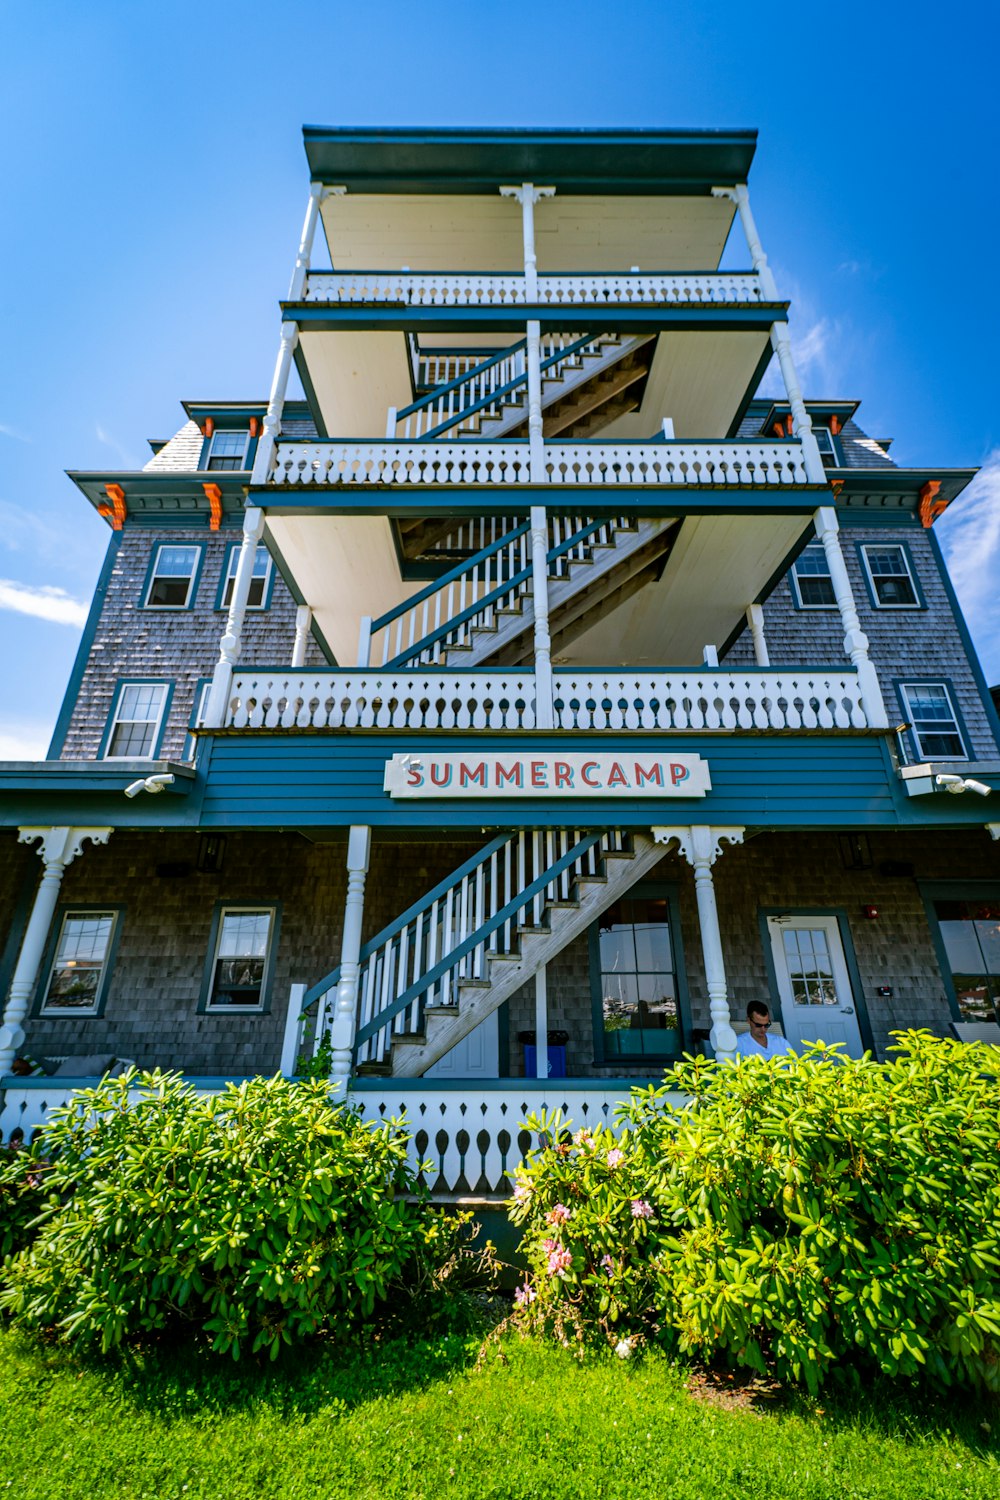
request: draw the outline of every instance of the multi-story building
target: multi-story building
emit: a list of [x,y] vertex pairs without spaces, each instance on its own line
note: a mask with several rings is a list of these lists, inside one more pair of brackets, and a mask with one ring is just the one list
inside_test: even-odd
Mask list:
[[[17,1056],[62,1058],[69,1078],[123,1058],[208,1079],[326,1065],[370,1113],[407,1110],[448,1185],[498,1184],[526,1105],[571,1102],[576,1118],[604,1116],[629,1087],[698,1047],[730,1059],[747,1002],[764,998],[794,1044],[820,1039],[883,1056],[894,1028],[995,1022],[1000,996],[1000,728],[932,529],[973,471],[901,468],[856,422],[857,401],[802,397],[781,300],[754,224],[747,191],[753,132],[307,130],[308,205],[268,400],[186,402],[187,421],[139,472],[71,476],[112,529],[109,552],[47,761],[3,767],[4,1074]],[[39,1117],[65,1078],[8,1080],[6,1120]],[[718,270],[731,231],[746,240],[747,270]],[[334,269],[311,268],[320,223]],[[773,359],[784,397],[758,394]],[[307,399],[285,400],[293,360]]]

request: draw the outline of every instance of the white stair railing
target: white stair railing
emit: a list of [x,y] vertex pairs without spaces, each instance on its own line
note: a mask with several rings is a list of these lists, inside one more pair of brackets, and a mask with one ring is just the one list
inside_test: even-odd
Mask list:
[[[441,665],[449,651],[470,646],[473,631],[494,628],[499,612],[517,610],[532,588],[530,526],[526,520],[413,596],[376,619],[365,618],[361,624],[358,666],[394,668]],[[634,528],[634,519],[620,515],[599,520],[573,515],[552,515],[549,519],[548,577],[552,580],[569,577],[574,564],[589,562],[596,547],[614,547],[620,532]]]
[[[466,369],[405,408],[396,411],[394,427],[387,435],[401,441],[425,441],[447,436],[452,439],[477,435],[483,422],[500,418],[507,407],[525,407],[527,392],[526,339],[515,344]],[[607,345],[619,342],[616,334],[576,336],[547,331],[540,339],[541,370],[546,380],[561,379],[569,369],[576,369],[589,357],[599,356]]]
[[[627,834],[619,830],[523,829],[496,837],[366,945],[361,952],[355,1049],[357,1065],[386,1063],[394,1038],[422,1035],[428,1011],[446,1009],[450,1014],[459,1004],[462,984],[489,984],[491,960],[518,953],[522,931],[541,927],[551,903],[574,901],[579,878],[600,875],[604,855],[628,852]],[[316,1054],[324,1042],[340,976],[339,967],[305,994],[301,1020],[304,1051]]]

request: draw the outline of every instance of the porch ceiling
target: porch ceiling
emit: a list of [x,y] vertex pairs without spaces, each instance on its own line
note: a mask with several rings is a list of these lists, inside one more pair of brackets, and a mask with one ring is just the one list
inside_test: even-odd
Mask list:
[[[660,333],[641,407],[600,430],[600,440],[628,441],[650,438],[659,431],[664,416],[673,418],[677,438],[710,440],[725,437],[758,378],[770,344],[764,329],[686,331],[667,329]],[[300,337],[300,370],[318,405],[327,432],[333,438],[384,438],[388,407],[404,408],[414,400],[408,364],[407,336],[404,332],[348,331],[310,332],[303,328]],[[471,335],[431,335],[420,340],[424,347],[459,344],[466,348],[483,341],[491,349],[518,342],[518,333]]]
[[[325,199],[322,216],[332,264],[338,268],[521,272],[524,266],[521,206],[496,192],[486,195],[429,194],[425,195],[353,194]],[[646,271],[705,271],[717,269],[736,209],[729,200],[709,197],[581,196],[559,194],[539,202],[534,212],[538,272],[623,272],[635,265]]]
[[810,515],[755,516],[724,514],[685,517],[660,579],[649,583],[572,642],[554,660],[555,665],[580,666],[632,665],[644,667],[700,662],[706,643],[721,649],[741,628],[747,606],[757,600],[786,565],[813,524]]

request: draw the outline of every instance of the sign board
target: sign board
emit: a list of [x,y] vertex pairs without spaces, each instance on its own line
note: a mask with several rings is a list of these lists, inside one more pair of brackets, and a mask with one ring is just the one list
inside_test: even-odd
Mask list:
[[393,798],[412,799],[441,798],[508,800],[524,798],[687,798],[704,796],[711,788],[708,763],[696,754],[640,754],[623,750],[616,753],[546,752],[528,750],[505,753],[451,752],[414,752],[394,755],[385,765],[384,788]]

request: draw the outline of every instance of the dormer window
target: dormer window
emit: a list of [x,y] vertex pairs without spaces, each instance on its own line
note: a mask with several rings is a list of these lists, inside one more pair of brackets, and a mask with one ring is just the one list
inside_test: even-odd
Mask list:
[[218,471],[223,470],[229,471],[242,470],[247,467],[247,458],[250,436],[248,430],[216,429],[213,433],[210,440],[206,468],[210,470]]
[[831,467],[837,467],[840,463],[840,457],[837,451],[832,431],[826,426],[814,424],[813,430],[824,466]]

